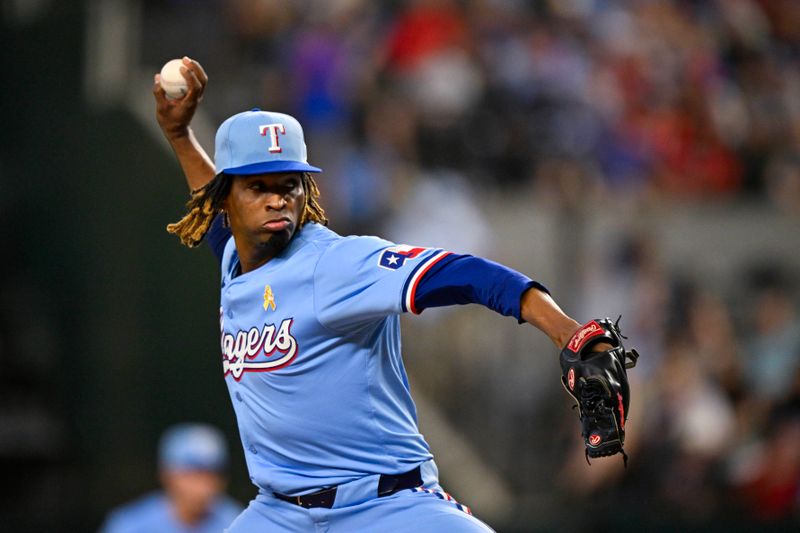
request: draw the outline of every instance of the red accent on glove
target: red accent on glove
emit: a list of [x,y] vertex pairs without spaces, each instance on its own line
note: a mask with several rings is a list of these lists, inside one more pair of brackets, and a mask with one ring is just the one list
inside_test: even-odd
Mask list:
[[588,340],[596,336],[604,334],[603,328],[595,321],[591,321],[579,329],[572,337],[567,346],[569,350],[578,353]]

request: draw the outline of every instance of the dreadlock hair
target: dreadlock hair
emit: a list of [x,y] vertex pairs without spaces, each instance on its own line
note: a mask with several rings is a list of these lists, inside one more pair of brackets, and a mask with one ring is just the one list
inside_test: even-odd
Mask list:
[[[223,203],[230,193],[232,182],[232,176],[223,172],[218,174],[204,186],[191,192],[191,197],[186,205],[188,212],[179,222],[167,224],[167,231],[178,236],[182,244],[192,248],[200,244],[208,231],[214,219],[222,210]],[[303,172],[301,180],[306,195],[304,208],[299,225],[301,227],[307,222],[314,222],[324,225],[328,223],[325,213],[319,202],[320,191],[311,173]]]

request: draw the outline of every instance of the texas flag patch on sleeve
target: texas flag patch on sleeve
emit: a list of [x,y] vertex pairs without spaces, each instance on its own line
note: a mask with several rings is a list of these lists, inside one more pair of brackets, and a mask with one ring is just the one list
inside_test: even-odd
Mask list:
[[413,247],[406,245],[397,245],[384,250],[379,257],[378,266],[384,268],[392,270],[396,270],[402,267],[407,260],[416,258],[427,249],[422,247]]

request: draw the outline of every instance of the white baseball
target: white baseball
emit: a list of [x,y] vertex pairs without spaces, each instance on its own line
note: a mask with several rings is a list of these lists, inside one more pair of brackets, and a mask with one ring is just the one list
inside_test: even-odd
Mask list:
[[182,98],[187,93],[188,89],[187,83],[179,69],[184,65],[181,59],[174,59],[167,62],[162,68],[160,72],[160,84],[169,98],[176,99]]

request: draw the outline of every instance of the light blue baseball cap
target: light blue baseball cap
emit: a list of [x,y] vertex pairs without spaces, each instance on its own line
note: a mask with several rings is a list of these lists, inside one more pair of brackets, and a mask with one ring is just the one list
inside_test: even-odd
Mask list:
[[226,469],[228,462],[228,448],[224,437],[218,429],[205,424],[194,424],[186,423],[173,426],[167,429],[161,437],[159,445],[159,465],[161,469],[174,470],[199,470],[221,472]]
[[255,108],[251,110],[236,114],[224,121],[217,131],[215,142],[215,164],[217,173],[245,175],[286,172],[321,172],[320,168],[307,164],[307,150],[301,125],[296,119],[286,114],[265,111]]

